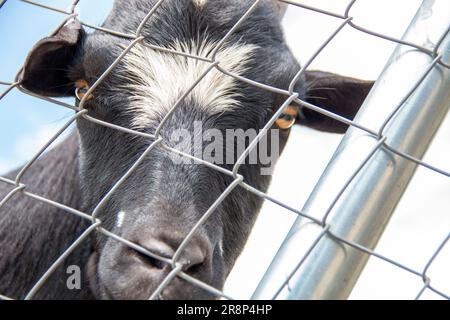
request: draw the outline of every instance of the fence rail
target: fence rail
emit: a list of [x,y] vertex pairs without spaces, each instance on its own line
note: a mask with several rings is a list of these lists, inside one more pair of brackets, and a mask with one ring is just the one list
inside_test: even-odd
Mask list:
[[[174,105],[153,134],[148,134],[117,126],[88,116],[84,107],[85,100],[133,47],[143,40],[141,29],[165,0],[160,0],[145,17],[134,34],[126,34],[81,22],[84,26],[132,40],[119,56],[89,89],[77,106],[33,94],[22,89],[18,80],[1,79],[0,84],[7,87],[0,95],[0,100],[15,88],[24,93],[73,110],[75,114],[35,155],[23,168],[14,180],[0,177],[0,182],[10,184],[14,189],[0,201],[0,209],[14,194],[19,193],[83,218],[93,223],[53,264],[26,295],[26,299],[32,299],[47,279],[69,254],[91,233],[99,232],[172,266],[172,271],[150,297],[155,298],[175,277],[179,277],[219,297],[231,299],[227,294],[184,273],[177,259],[197,228],[207,220],[225,197],[238,186],[296,213],[299,217],[252,298],[346,298],[369,256],[375,256],[422,278],[424,284],[417,298],[428,288],[448,300],[448,294],[433,287],[427,273],[427,269],[446,244],[449,236],[445,238],[433,254],[424,270],[417,271],[372,251],[417,164],[450,178],[450,173],[419,160],[448,109],[450,76],[449,67],[450,40],[449,31],[449,17],[446,13],[446,0],[439,1],[425,0],[405,37],[397,39],[364,28],[354,23],[350,10],[357,0],[350,1],[344,13],[335,13],[290,1],[280,2],[327,15],[343,21],[339,26],[307,62],[292,80],[288,90],[277,88],[235,75],[221,67],[215,55],[208,59],[155,46],[151,49],[182,55],[207,62],[211,65]],[[170,259],[159,256],[105,229],[96,214],[123,182],[154,148],[163,148],[189,158],[193,157],[167,146],[159,135],[160,130],[180,103],[206,74],[214,68],[236,79],[256,87],[282,94],[287,98],[265,128],[270,128],[284,109],[293,101],[351,126],[338,151],[319,182],[306,206],[301,211],[289,206],[246,183],[238,172],[243,159],[239,160],[231,171],[210,163],[194,158],[202,164],[234,178],[233,182],[204,214]],[[99,203],[92,212],[83,212],[27,191],[21,177],[64,131],[79,117],[100,125],[147,138],[153,142]],[[345,26],[367,34],[397,43],[399,47],[358,117],[351,121],[302,100],[293,89],[295,84],[314,60]],[[308,250],[299,256],[295,243],[302,240],[305,220],[321,229]],[[67,15],[53,33],[77,16],[76,10],[79,0],[75,0],[67,11],[30,0],[20,1]],[[215,48],[215,53],[263,0],[255,0],[241,18]],[[407,86],[399,71],[404,72],[415,81]],[[415,28],[433,30],[433,34],[415,34]],[[343,183],[339,188],[331,187],[328,182],[336,179]],[[245,152],[247,154],[258,145],[259,135]],[[352,170],[344,169],[342,163],[351,159]],[[314,218],[312,211],[323,212],[322,219]],[[435,40],[433,47],[429,47],[424,38]],[[385,89],[391,85],[404,95]],[[287,279],[279,277],[286,269],[290,275]],[[372,189],[381,187],[386,190],[372,193]],[[376,109],[381,112],[374,115]]]

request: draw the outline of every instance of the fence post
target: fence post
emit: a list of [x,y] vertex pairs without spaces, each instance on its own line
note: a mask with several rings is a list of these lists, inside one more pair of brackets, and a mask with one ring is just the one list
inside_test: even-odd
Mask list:
[[[348,297],[370,255],[344,244],[331,236],[332,234],[372,250],[376,245],[395,208],[413,175],[417,165],[404,157],[397,155],[380,143],[380,140],[356,128],[350,128],[342,141],[306,203],[302,211],[316,217],[323,217],[347,182],[351,180],[326,217],[326,227],[330,229],[317,241],[318,228],[323,234],[323,226],[315,225],[300,216],[295,222],[252,297],[258,299],[272,298],[288,276],[295,271],[287,287],[282,290],[277,298],[298,299],[344,299]],[[432,55],[406,45],[399,44],[357,116],[355,122],[379,131],[390,114],[394,115],[382,132],[386,145],[416,158],[422,157],[450,107],[450,70],[436,61]],[[449,9],[447,0],[424,0],[402,39],[433,50],[438,43],[437,53],[441,54],[442,61],[450,61]],[[302,265],[296,270],[304,254],[305,243],[311,243],[312,236],[316,241]],[[404,99],[420,79],[420,83],[408,99]],[[356,169],[363,164],[360,172],[352,178]],[[400,103],[402,108],[395,112]]]

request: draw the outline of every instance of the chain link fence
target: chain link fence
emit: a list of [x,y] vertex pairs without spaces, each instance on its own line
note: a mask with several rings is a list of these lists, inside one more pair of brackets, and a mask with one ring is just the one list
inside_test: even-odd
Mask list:
[[[165,0],[159,0],[142,21],[134,34],[128,34],[107,29],[81,21],[85,27],[109,33],[115,36],[132,40],[118,57],[88,90],[81,100],[78,106],[28,92],[20,86],[20,82],[8,79],[0,79],[0,84],[6,88],[0,95],[0,101],[14,89],[18,89],[24,94],[73,110],[74,114],[67,122],[32,158],[20,171],[14,180],[0,177],[0,183],[10,184],[13,188],[0,202],[0,208],[16,194],[20,193],[35,200],[54,206],[70,214],[76,215],[91,222],[90,226],[73,242],[36,282],[25,298],[31,300],[46,281],[72,251],[92,233],[98,232],[125,244],[142,253],[172,266],[172,270],[149,298],[155,299],[174,278],[178,277],[203,289],[220,298],[234,299],[222,291],[194,278],[183,271],[178,259],[196,231],[214,212],[217,207],[230,192],[239,186],[256,195],[296,214],[303,219],[319,227],[321,231],[306,252],[301,256],[285,243],[291,250],[285,253],[297,261],[289,276],[281,281],[272,281],[270,293],[271,298],[279,298],[283,291],[290,291],[295,274],[303,264],[308,262],[317,250],[329,250],[322,245],[326,239],[342,246],[363,254],[361,261],[371,256],[381,259],[422,279],[424,285],[415,297],[420,298],[424,291],[428,289],[448,300],[449,287],[445,293],[433,286],[427,272],[432,263],[448,243],[449,235],[445,237],[429,258],[425,268],[421,270],[415,270],[404,265],[392,258],[379,254],[373,250],[377,239],[366,245],[341,236],[339,232],[335,232],[333,223],[340,224],[339,220],[330,219],[330,214],[353,181],[365,173],[365,169],[379,153],[387,153],[391,156],[401,158],[411,164],[422,166],[448,178],[450,173],[425,162],[415,155],[410,154],[390,143],[389,126],[404,110],[403,106],[411,98],[433,71],[437,70],[448,75],[448,39],[449,28],[443,33],[433,47],[426,46],[403,39],[398,39],[366,29],[355,23],[351,9],[358,0],[351,0],[343,13],[330,12],[294,1],[278,1],[287,5],[309,10],[338,19],[341,23],[337,28],[303,66],[292,80],[288,90],[277,88],[236,75],[222,68],[215,54],[230,37],[252,13],[262,0],[255,0],[249,7],[246,12],[217,45],[209,59],[161,47],[150,45],[153,50],[179,55],[209,63],[209,66],[172,107],[153,134],[144,133],[115,125],[89,116],[84,108],[85,100],[117,65],[132,48],[144,40],[140,31]],[[363,133],[375,142],[369,151],[336,193],[320,219],[306,211],[292,207],[247,184],[239,173],[239,169],[247,157],[283,112],[294,101],[303,107],[313,110],[352,127],[350,131]],[[231,176],[234,180],[209,208],[186,236],[172,258],[161,257],[105,229],[96,214],[109,200],[111,196],[143,160],[156,148],[161,148],[196,161],[225,175]],[[340,32],[344,28],[353,28],[368,35],[395,43],[402,47],[419,52],[429,59],[428,67],[418,75],[415,84],[404,97],[399,105],[392,108],[392,112],[385,118],[381,126],[376,130],[361,123],[357,120],[352,121],[300,99],[294,90],[294,86],[314,60]],[[237,80],[265,90],[284,95],[286,99],[271,119],[236,162],[232,170],[228,170],[167,146],[159,132],[183,100],[213,68]],[[61,134],[80,117],[100,126],[104,126],[130,134],[146,138],[152,142],[121,179],[113,185],[92,212],[83,212],[28,191],[26,185],[22,183],[22,178],[27,171]],[[79,0],[74,0],[69,10],[52,7],[36,1],[20,0],[30,5],[66,15],[57,28],[49,34],[54,34],[68,22],[78,16],[76,10]],[[253,298],[262,297],[261,293],[265,287],[265,282],[272,280],[270,269]],[[286,297],[293,299],[299,297],[294,291]],[[0,6],[4,10],[5,1],[1,1]],[[347,270],[351,273],[360,274],[352,269]],[[320,286],[320,279],[316,281],[315,286]],[[10,297],[0,296],[4,300]]]

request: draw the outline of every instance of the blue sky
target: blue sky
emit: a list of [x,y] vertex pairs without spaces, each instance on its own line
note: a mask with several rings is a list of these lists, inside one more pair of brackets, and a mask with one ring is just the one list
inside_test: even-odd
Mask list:
[[[15,167],[24,162],[36,152],[43,141],[60,127],[72,115],[73,111],[24,94],[15,89],[0,101],[0,174]],[[0,10],[0,38],[2,42],[0,53],[0,80],[8,82],[13,81],[14,77],[26,58],[28,52],[35,43],[53,31],[65,17],[65,15],[45,9],[17,0],[8,0]],[[90,1],[82,0],[77,9],[82,19],[87,22],[98,25],[104,20],[112,5],[112,0],[102,0]],[[41,0],[40,3],[56,7],[64,10],[68,8],[72,1],[68,0]],[[6,86],[0,85],[1,93],[5,90]],[[73,103],[73,99],[65,99],[68,103]]]

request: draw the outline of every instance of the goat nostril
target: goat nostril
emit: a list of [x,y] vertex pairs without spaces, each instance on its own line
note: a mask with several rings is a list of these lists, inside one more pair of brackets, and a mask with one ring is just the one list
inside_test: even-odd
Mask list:
[[166,265],[166,263],[158,259],[152,257],[148,255],[135,250],[134,251],[135,254],[145,265],[150,266],[156,269],[163,269]]
[[203,264],[203,262],[195,264],[193,264],[188,263],[184,266],[183,267],[183,271],[185,271],[187,273],[192,275],[198,273],[200,271]]
[[[141,246],[150,252],[168,260],[164,261],[155,257],[150,256],[133,248],[127,248],[135,258],[138,258],[140,263],[141,263],[148,268],[160,271],[170,269],[169,261],[171,261],[175,253],[174,248],[177,248],[176,243],[170,239],[166,239],[163,241],[157,238],[148,238],[143,241],[135,241],[135,243]],[[201,273],[205,268],[208,254],[200,245],[195,242],[190,244],[189,244],[183,249],[177,260],[178,263],[182,264],[182,270],[192,275]]]
[[[174,252],[172,248],[166,243],[154,238],[150,238],[145,241],[135,241],[136,243],[152,253],[163,258],[169,259],[173,256]],[[132,248],[130,248],[134,256],[138,258],[146,266],[155,269],[161,270],[168,266],[167,262],[162,261],[161,259],[155,258]]]

